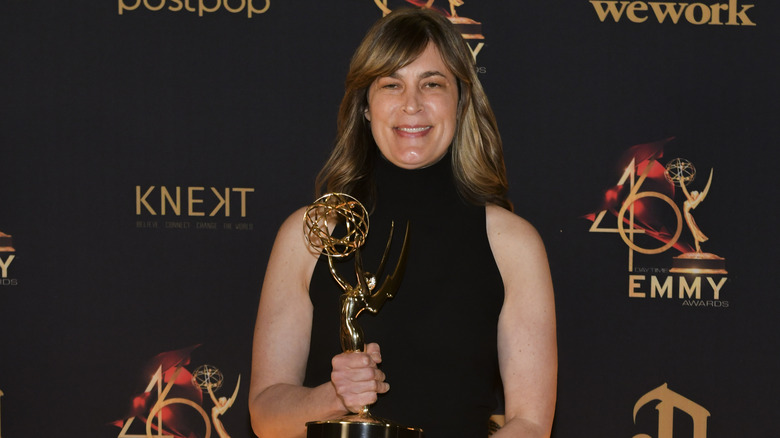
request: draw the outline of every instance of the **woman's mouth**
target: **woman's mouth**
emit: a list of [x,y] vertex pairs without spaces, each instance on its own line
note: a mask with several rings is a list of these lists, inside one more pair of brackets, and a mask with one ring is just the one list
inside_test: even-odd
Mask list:
[[397,130],[403,133],[414,134],[416,134],[424,132],[432,128],[429,124],[428,126],[408,127],[400,127],[394,128]]

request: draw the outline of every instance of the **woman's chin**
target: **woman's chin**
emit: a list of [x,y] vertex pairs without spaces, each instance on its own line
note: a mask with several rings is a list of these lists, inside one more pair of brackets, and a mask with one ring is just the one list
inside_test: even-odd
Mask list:
[[399,156],[395,156],[388,158],[386,157],[391,163],[398,167],[409,170],[425,168],[437,163],[446,155],[446,150],[445,153],[434,157],[414,152],[410,152]]

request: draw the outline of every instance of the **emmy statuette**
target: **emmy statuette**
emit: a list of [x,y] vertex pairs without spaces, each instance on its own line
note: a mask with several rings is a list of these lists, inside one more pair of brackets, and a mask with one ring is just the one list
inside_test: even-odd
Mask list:
[[682,254],[673,258],[673,267],[669,272],[687,274],[727,274],[724,258],[711,253],[702,251],[701,244],[709,240],[697,224],[693,216],[693,211],[706,197],[712,184],[713,170],[710,171],[708,182],[702,192],[688,190],[687,186],[695,179],[696,169],[690,161],[678,158],[673,160],[666,165],[665,175],[668,180],[681,188],[685,196],[684,207],[684,217],[695,243],[695,251]]
[[[387,299],[392,298],[397,291],[404,273],[409,243],[409,226],[408,222],[402,249],[397,266],[392,274],[388,275],[382,285],[377,285],[387,261],[393,234],[393,226],[380,264],[375,275],[364,270],[360,250],[368,234],[369,226],[368,213],[361,203],[349,195],[332,192],[321,197],[308,207],[304,215],[304,234],[310,246],[327,257],[331,274],[343,291],[341,295],[340,339],[343,352],[355,352],[364,351],[364,336],[361,328],[357,323],[357,318],[364,309],[376,314]],[[332,420],[312,421],[307,423],[307,438],[423,438],[423,431],[418,428],[411,428],[371,415],[368,406],[364,406],[360,412]],[[335,268],[334,259],[350,256],[353,252],[357,285],[353,286],[339,275]],[[332,225],[342,221],[347,230],[342,238],[331,236]]]

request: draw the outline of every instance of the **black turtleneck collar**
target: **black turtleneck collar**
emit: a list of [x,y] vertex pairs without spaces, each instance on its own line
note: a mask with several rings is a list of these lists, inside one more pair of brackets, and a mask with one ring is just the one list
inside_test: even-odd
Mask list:
[[429,166],[417,169],[402,169],[381,156],[377,157],[375,168],[376,211],[380,211],[389,208],[398,212],[407,210],[411,208],[420,209],[436,208],[447,204],[445,200],[459,199],[452,169],[452,158],[450,150],[439,161]]

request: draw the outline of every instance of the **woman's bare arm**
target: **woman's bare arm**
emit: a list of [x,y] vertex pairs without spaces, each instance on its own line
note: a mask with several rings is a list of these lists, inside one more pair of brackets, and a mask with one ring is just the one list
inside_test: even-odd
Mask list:
[[490,244],[505,285],[505,298],[499,320],[498,335],[499,362],[505,393],[506,425],[493,436],[497,437],[538,438],[550,436],[555,407],[557,383],[557,347],[555,309],[552,283],[545,250],[540,237],[534,228],[526,221],[501,207],[487,206],[487,225]]

